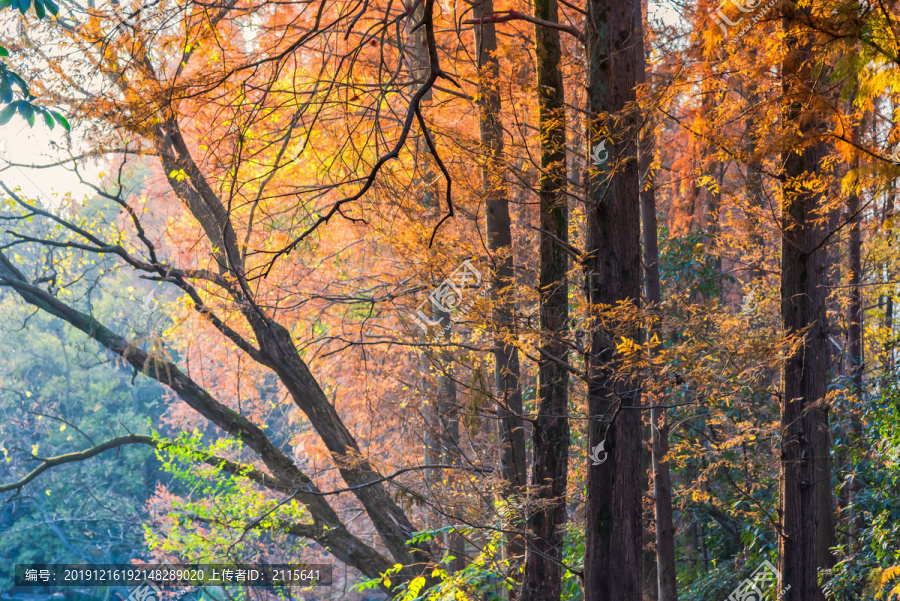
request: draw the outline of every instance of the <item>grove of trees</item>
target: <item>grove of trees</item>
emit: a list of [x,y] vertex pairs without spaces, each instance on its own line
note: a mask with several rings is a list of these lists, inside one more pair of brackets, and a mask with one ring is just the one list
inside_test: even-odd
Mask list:
[[[153,0],[135,4],[14,0],[4,5],[0,71],[0,123],[64,131],[38,166],[7,155],[0,165],[0,451],[0,557],[8,562],[335,563],[335,585],[296,592],[303,599],[678,601],[835,601],[900,599],[900,393],[894,311],[900,265],[895,209],[900,157],[900,4],[892,0],[667,1],[573,0]],[[90,199],[25,193],[7,174],[73,171],[94,191]],[[275,597],[273,590],[226,590],[227,598]],[[99,180],[83,174],[88,159],[107,165]]]

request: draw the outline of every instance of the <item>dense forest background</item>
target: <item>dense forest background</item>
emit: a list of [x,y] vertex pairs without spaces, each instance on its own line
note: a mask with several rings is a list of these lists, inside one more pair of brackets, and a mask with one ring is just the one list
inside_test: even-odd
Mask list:
[[[0,0],[0,124],[49,135],[40,166],[6,151],[0,162],[0,561],[15,563],[242,562],[335,564],[333,586],[291,590],[291,599],[569,601],[870,601],[900,598],[900,382],[898,374],[898,186],[900,155],[900,4],[892,0],[669,1],[573,0],[155,0],[143,3]],[[80,178],[91,195],[32,193],[16,186],[14,174],[28,173],[35,187],[62,169]],[[197,599],[276,598],[273,590],[228,587],[194,592]],[[24,589],[0,572],[0,599],[57,599],[52,589]],[[67,589],[67,599],[125,599],[128,588]],[[89,160],[105,166],[99,179],[86,174]]]

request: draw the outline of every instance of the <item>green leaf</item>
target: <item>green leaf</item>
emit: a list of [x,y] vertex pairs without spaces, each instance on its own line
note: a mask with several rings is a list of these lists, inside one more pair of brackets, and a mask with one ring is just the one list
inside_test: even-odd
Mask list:
[[13,2],[12,0],[0,0],[0,10],[4,10],[9,7],[12,6]]
[[54,120],[48,111],[42,111],[41,112],[45,122],[51,130],[55,127],[55,122]]
[[18,109],[21,116],[26,119],[30,126],[33,126],[34,122],[34,109],[28,102],[24,101],[18,101]]
[[69,124],[67,120],[59,113],[54,111],[52,114],[55,120],[62,126],[63,126],[66,131],[70,131],[71,129]]
[[57,4],[52,0],[43,0],[43,2],[46,6],[50,13],[55,16],[59,13],[59,8]]
[[44,7],[40,0],[34,0],[34,6],[35,12],[39,19],[44,19],[46,15],[46,12]]
[[12,87],[7,79],[3,78],[5,79],[0,80],[0,102],[7,103],[12,102],[13,98],[13,94]]
[[0,47],[0,57],[7,57],[9,56],[9,52],[5,47],[1,46]]
[[16,111],[16,103],[12,103],[5,107],[0,113],[0,126],[4,125],[9,122],[13,115]]
[[20,76],[10,70],[8,73],[9,78],[12,79],[25,95],[30,95],[26,83]]
[[16,0],[20,11],[23,15],[26,14],[31,4],[31,0]]

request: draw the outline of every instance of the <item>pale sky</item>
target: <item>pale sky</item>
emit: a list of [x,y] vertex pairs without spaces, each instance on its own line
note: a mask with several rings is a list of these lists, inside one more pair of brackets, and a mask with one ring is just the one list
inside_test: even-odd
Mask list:
[[[20,115],[15,115],[8,123],[0,128],[0,178],[10,187],[20,187],[25,196],[51,204],[56,204],[53,199],[69,192],[77,199],[94,195],[90,188],[80,183],[77,175],[71,171],[71,165],[40,169],[15,166],[11,168],[10,164],[44,165],[60,161],[69,155],[63,150],[67,145],[65,131],[59,124],[51,131],[40,117],[36,117],[34,127],[30,127]],[[101,165],[91,159],[78,167],[85,180],[98,184],[98,176],[106,167],[106,160]]]

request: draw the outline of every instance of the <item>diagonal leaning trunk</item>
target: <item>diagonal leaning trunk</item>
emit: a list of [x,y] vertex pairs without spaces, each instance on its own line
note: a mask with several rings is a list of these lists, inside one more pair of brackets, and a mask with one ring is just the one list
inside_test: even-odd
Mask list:
[[[535,29],[541,143],[540,215],[540,307],[541,347],[540,352],[538,414],[533,425],[533,462],[531,480],[533,491],[527,521],[527,548],[522,601],[558,601],[561,594],[561,570],[563,527],[567,519],[565,497],[568,470],[569,429],[568,420],[568,371],[556,360],[567,361],[567,347],[564,338],[568,329],[568,293],[567,270],[568,214],[566,176],[566,128],[563,81],[560,67],[561,49],[558,30],[537,25]],[[557,0],[536,0],[534,8],[535,18],[554,23],[558,21]]]
[[[508,195],[504,177],[502,128],[500,123],[501,99],[498,88],[500,72],[495,23],[483,16],[493,14],[493,0],[476,1],[473,10],[477,62],[479,71],[479,117],[481,152],[481,182],[485,205],[487,241],[493,264],[493,304],[492,319],[495,329],[493,347],[495,367],[495,389],[498,401],[497,410],[501,449],[501,471],[508,484],[505,497],[509,499],[521,495],[526,485],[526,450],[518,349],[515,345],[515,313],[511,223]],[[511,536],[506,544],[507,556],[512,558],[524,556],[525,549],[522,538]]]
[[[588,0],[585,30],[588,67],[588,147],[595,150],[606,141],[609,155],[594,151],[586,189],[587,247],[583,263],[587,296],[592,312],[623,302],[633,306],[640,303],[641,271],[639,176],[636,142],[640,116],[634,107],[638,69],[643,69],[642,50],[641,4],[620,0]],[[588,380],[589,443],[592,450],[600,448],[609,455],[601,464],[587,466],[585,563],[584,567],[585,601],[641,601],[641,429],[639,384],[617,372],[619,359],[613,336],[639,340],[639,333],[632,328],[615,332],[604,330],[596,319],[591,325],[591,339],[586,361]]]

